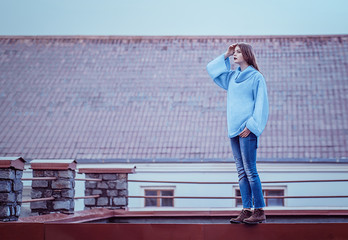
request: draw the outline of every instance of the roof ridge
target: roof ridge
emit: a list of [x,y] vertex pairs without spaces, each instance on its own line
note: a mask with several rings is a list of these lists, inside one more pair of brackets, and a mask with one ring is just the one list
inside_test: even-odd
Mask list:
[[190,35],[162,35],[164,36],[158,35],[4,35],[0,36],[0,39],[89,39],[93,40],[96,39],[103,40],[124,39],[129,40],[166,39],[212,39],[239,38],[243,39],[248,38],[261,38],[265,39],[270,38],[325,38],[344,37],[348,37],[348,34],[326,34],[322,35],[196,35],[198,36]]

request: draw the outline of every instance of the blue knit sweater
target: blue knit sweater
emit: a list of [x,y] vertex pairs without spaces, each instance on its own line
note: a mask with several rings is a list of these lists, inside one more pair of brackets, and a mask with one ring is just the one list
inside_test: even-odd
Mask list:
[[229,58],[225,59],[222,54],[207,65],[207,71],[216,84],[227,91],[227,114],[228,136],[232,138],[240,134],[244,129],[246,127],[259,138],[264,129],[268,119],[269,109],[266,83],[262,74],[251,66],[248,67],[242,72],[239,66],[236,70],[230,70],[230,63]]

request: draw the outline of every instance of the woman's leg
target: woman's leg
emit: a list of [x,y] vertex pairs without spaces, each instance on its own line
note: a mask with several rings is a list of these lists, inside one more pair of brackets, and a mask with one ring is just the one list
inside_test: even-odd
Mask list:
[[254,208],[256,209],[265,207],[264,197],[263,196],[261,182],[257,171],[256,164],[256,157],[257,141],[257,137],[251,132],[248,137],[244,138],[239,138],[241,152],[243,164],[251,190],[254,202]]
[[243,207],[243,208],[247,209],[253,207],[252,194],[251,188],[249,182],[246,172],[244,168],[240,143],[240,137],[238,136],[230,139],[234,160],[235,159],[237,170],[238,171],[239,185],[242,199]]

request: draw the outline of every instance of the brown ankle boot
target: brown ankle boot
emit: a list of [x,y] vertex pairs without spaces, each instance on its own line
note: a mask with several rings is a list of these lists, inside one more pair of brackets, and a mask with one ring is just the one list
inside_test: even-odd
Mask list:
[[243,222],[249,224],[256,224],[266,222],[266,217],[263,209],[255,209],[251,217],[244,219]]
[[244,219],[249,218],[251,215],[252,217],[252,211],[251,211],[244,209],[243,209],[237,218],[231,218],[230,221],[232,223],[238,223],[236,224],[242,223]]

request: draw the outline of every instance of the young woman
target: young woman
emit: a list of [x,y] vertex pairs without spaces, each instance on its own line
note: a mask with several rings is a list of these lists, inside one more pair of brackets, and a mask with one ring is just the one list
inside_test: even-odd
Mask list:
[[[244,43],[236,43],[229,46],[227,52],[221,55],[212,61],[207,65],[207,71],[216,84],[227,91],[227,113],[228,135],[230,139],[233,154],[236,164],[239,180],[239,184],[243,205],[243,209],[237,218],[231,218],[230,223],[246,223],[253,224],[265,222],[266,218],[263,208],[265,205],[260,179],[256,167],[256,152],[258,145],[258,138],[263,131],[267,123],[269,110],[266,83],[264,77],[259,71],[251,45]],[[234,70],[230,70],[230,64],[229,57],[233,56],[234,63],[239,64],[238,68]]]

